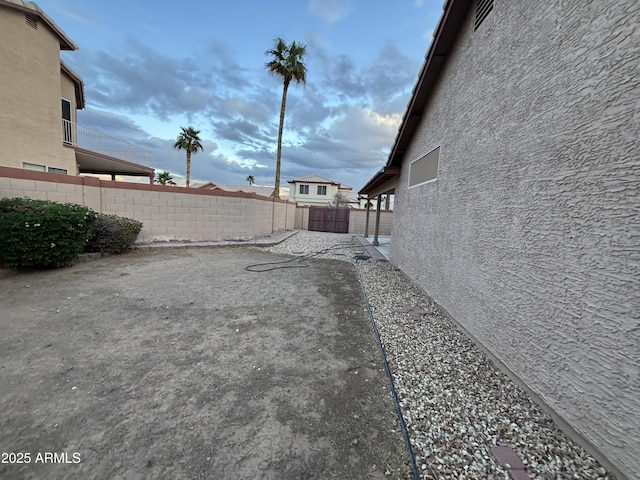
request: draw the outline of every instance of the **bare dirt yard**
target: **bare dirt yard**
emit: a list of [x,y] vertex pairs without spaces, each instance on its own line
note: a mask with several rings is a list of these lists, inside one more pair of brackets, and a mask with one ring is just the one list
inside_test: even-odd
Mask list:
[[81,263],[69,268],[30,273],[0,272],[0,479],[341,479],[410,478],[410,466],[383,365],[353,265],[335,260],[310,260],[307,268],[286,268],[257,273],[244,270],[247,265],[283,260],[254,247],[185,249],[140,252]]

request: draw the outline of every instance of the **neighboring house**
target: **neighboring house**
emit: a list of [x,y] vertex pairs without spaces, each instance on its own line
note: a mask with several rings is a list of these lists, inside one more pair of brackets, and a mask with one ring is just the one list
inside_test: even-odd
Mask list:
[[458,323],[564,422],[559,423],[620,477],[636,478],[640,469],[640,87],[640,2],[633,0],[517,2],[482,0],[448,0],[386,164],[359,192],[371,198],[389,192],[396,193],[390,259],[438,302]]
[[209,182],[205,184],[197,187],[197,188],[211,190],[234,191],[239,191],[249,193],[255,193],[259,195],[268,197],[273,195],[274,187],[264,186],[250,185],[231,185]]
[[[19,0],[0,0],[0,97],[3,108],[0,114],[0,166],[10,167],[73,175],[83,173],[146,176],[153,182],[152,153],[78,125],[76,111],[85,107],[84,85],[81,77],[60,59],[60,51],[76,50],[77,46],[35,3]],[[139,165],[140,160],[149,165]]]
[[351,191],[352,187],[340,183],[322,176],[316,174],[293,179],[287,181],[290,185],[289,200],[297,202],[299,205],[312,206],[330,205],[334,203],[336,194],[339,193],[347,200],[344,206],[357,206],[359,202],[356,195],[355,197]]

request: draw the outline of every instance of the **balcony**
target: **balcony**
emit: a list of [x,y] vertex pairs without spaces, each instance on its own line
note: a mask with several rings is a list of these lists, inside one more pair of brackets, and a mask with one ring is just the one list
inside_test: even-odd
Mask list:
[[79,173],[100,174],[110,175],[114,181],[117,176],[142,176],[149,177],[151,184],[154,178],[153,159],[153,152],[96,131],[65,119],[62,119],[63,144],[75,151]]

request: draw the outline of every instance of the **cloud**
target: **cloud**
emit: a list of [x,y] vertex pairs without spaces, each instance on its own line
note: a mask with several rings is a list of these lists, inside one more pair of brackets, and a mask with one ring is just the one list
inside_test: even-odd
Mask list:
[[173,115],[193,115],[204,112],[219,111],[230,91],[238,93],[251,86],[250,72],[234,63],[232,54],[220,45],[213,44],[208,47],[208,62],[195,60],[196,52],[182,58],[175,58],[160,52],[133,39],[127,39],[125,47],[126,53],[121,54],[117,51],[78,52],[78,56],[70,57],[69,62],[82,76],[86,84],[87,104],[97,107],[122,110],[133,113],[150,115],[166,120]]
[[260,146],[264,142],[271,142],[275,137],[269,134],[256,124],[241,118],[229,122],[221,121],[213,122],[213,132],[220,138],[234,142],[246,146]]
[[[347,107],[341,116],[331,123],[328,132],[331,138],[345,145],[357,144],[363,152],[374,153],[386,152],[390,147],[401,121],[400,114],[382,115],[368,108],[352,107]],[[354,138],[354,133],[358,135]]]
[[[388,44],[367,64],[358,63],[352,58],[344,54],[332,55],[319,46],[311,58],[312,62],[317,64],[313,70],[319,72],[319,81],[310,76],[307,84],[312,86],[319,82],[316,88],[323,91],[326,98],[332,98],[339,103],[373,102],[373,108],[389,114],[390,99],[395,99],[398,95],[405,96],[407,100],[420,67],[420,63],[405,56],[395,46]],[[406,105],[406,100],[400,103],[403,109]]]
[[334,23],[347,15],[351,9],[349,3],[338,0],[310,0],[309,5],[309,10],[315,15],[331,23]]
[[[206,151],[195,155],[192,164],[192,180],[241,184],[250,173],[263,185],[273,184],[282,83],[268,76],[261,65],[252,71],[235,66],[233,52],[223,45],[213,43],[205,46],[209,54],[206,61],[195,61],[193,57],[174,58],[131,39],[124,54],[117,51],[87,52],[72,65],[85,79],[88,109],[79,113],[79,122],[152,151],[156,169],[183,176],[185,169],[184,153],[174,149],[175,136],[168,130],[170,138],[160,138],[159,132],[147,132],[126,115],[156,118],[159,130],[189,124],[200,130]],[[389,44],[368,59],[357,61],[350,55],[333,53],[319,44],[309,49],[307,64],[310,72],[306,86],[291,87],[288,94],[283,145],[283,179],[317,173],[359,187],[382,165],[393,142],[420,65]]]

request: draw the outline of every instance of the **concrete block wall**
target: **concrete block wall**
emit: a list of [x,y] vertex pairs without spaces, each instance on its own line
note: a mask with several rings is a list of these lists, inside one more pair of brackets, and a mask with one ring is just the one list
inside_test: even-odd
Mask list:
[[294,228],[296,204],[251,193],[215,191],[122,182],[105,181],[92,177],[81,177],[29,171],[0,166],[0,197],[25,197],[63,202],[83,204],[98,212],[128,217],[143,222],[143,228],[137,240],[143,242],[179,240],[202,241],[214,241],[256,238],[277,231]]
[[[365,234],[366,214],[366,209],[352,209],[350,214],[349,233],[360,234]],[[384,236],[391,236],[393,223],[393,210],[381,210],[380,215],[379,235]],[[369,216],[368,234],[371,238],[375,233],[376,209],[370,209]]]
[[300,230],[308,230],[309,212],[309,206],[303,206],[297,205],[295,213],[295,229]]
[[[562,419],[620,477],[637,478],[640,467],[640,187],[638,100],[640,96],[640,74],[638,67],[640,3],[635,0],[593,2],[554,0],[543,2],[498,2],[476,32],[470,11],[406,153],[396,193],[391,260],[428,292],[440,305]],[[410,163],[440,146],[437,181],[407,188]]]

